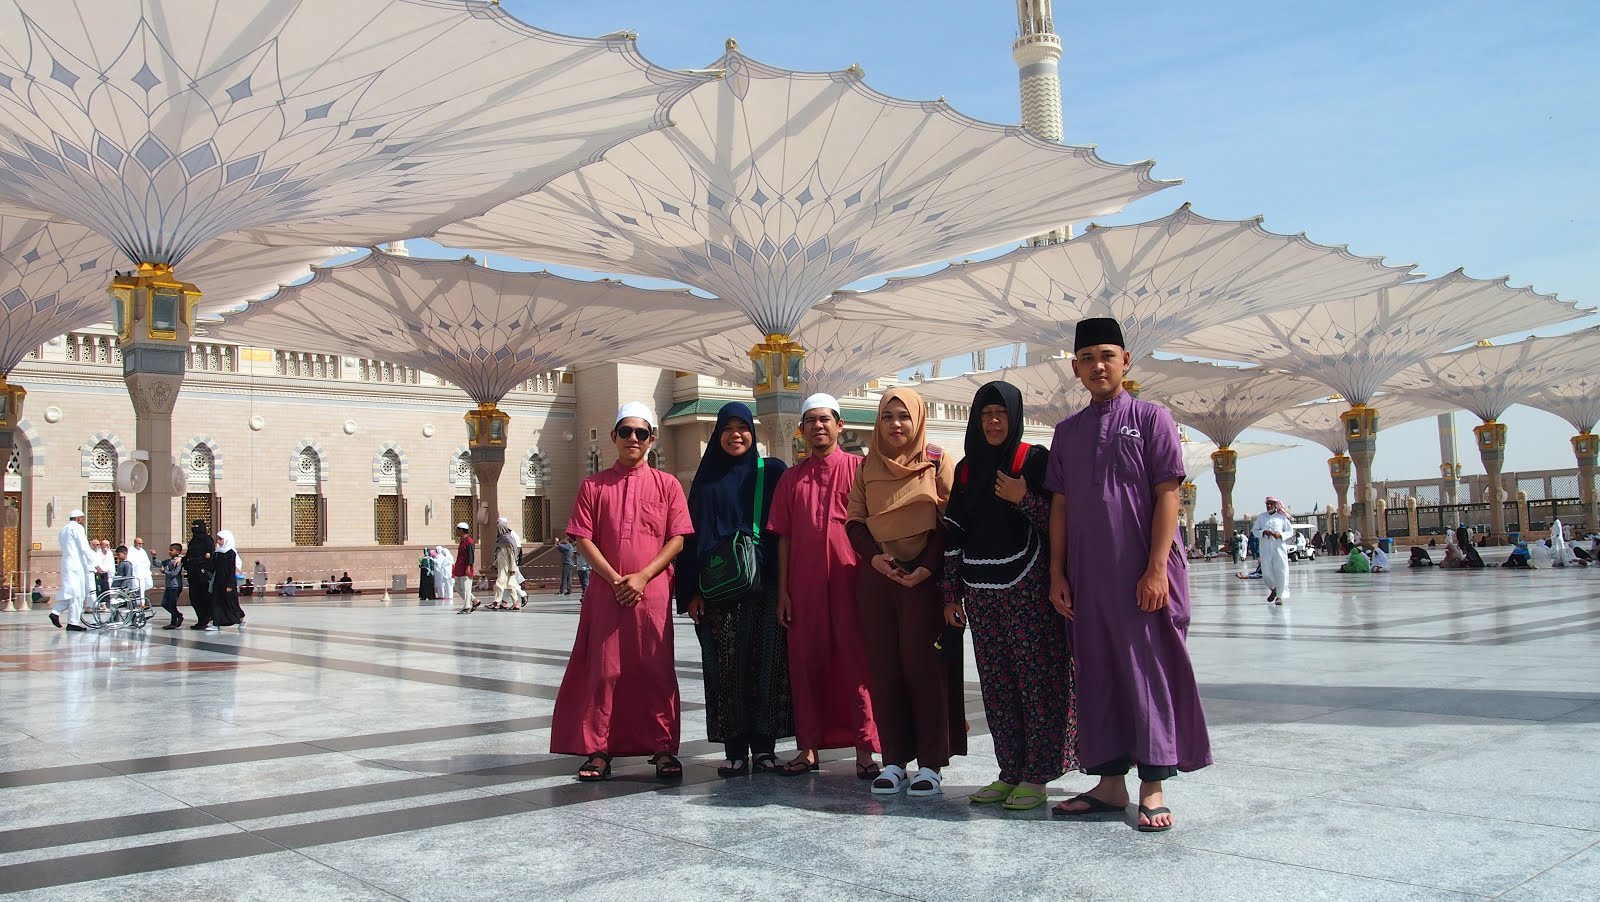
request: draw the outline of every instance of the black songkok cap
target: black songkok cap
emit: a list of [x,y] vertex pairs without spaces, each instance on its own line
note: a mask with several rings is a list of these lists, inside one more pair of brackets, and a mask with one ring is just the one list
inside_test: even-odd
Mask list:
[[1081,320],[1077,323],[1075,334],[1074,353],[1086,347],[1110,344],[1125,348],[1126,344],[1119,321],[1110,317],[1098,317]]

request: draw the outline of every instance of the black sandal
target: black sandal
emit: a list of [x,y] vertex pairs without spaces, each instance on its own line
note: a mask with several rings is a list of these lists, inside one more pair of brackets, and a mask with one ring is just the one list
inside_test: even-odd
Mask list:
[[778,763],[776,755],[771,753],[765,753],[755,756],[753,762],[753,768],[756,773],[780,773],[784,768]]
[[864,765],[858,762],[856,765],[856,772],[858,779],[865,780],[873,780],[881,774],[881,766],[875,761]]
[[747,776],[750,772],[750,761],[746,758],[739,759],[728,759],[735,762],[733,766],[717,766],[716,771],[719,777],[728,778]]
[[683,767],[681,761],[670,753],[660,752],[650,758],[648,763],[654,765],[657,779],[681,779],[683,775]]
[[[1116,806],[1099,799],[1086,792],[1077,795],[1052,807],[1052,817],[1076,817],[1112,814],[1120,815],[1125,813],[1125,806]],[[1065,807],[1075,802],[1081,802],[1089,806],[1081,810],[1072,810]]]
[[[576,778],[582,782],[596,782],[608,779],[612,774],[611,755],[603,753],[598,753],[590,756],[579,770]],[[598,761],[602,763],[604,767],[598,767],[594,764]]]
[[818,761],[807,762],[797,758],[784,764],[779,771],[782,776],[791,777],[803,775],[821,769]]
[[1153,823],[1155,817],[1161,814],[1171,814],[1170,808],[1164,807],[1149,808],[1141,804],[1138,808],[1140,815],[1152,823],[1137,825],[1138,831],[1151,833],[1164,832],[1170,830],[1174,824],[1157,825]]

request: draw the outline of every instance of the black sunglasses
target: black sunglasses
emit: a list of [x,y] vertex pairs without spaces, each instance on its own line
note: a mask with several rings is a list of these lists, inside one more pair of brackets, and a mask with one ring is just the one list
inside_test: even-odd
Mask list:
[[649,428],[643,427],[635,427],[619,426],[613,431],[618,438],[626,439],[631,437],[643,442],[650,440],[653,434]]

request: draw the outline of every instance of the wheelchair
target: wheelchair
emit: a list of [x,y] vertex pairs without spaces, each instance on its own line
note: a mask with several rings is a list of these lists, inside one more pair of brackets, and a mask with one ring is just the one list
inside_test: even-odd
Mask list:
[[136,587],[114,587],[109,590],[98,594],[94,601],[85,605],[83,612],[84,625],[93,629],[143,628],[152,618],[152,612],[143,592]]

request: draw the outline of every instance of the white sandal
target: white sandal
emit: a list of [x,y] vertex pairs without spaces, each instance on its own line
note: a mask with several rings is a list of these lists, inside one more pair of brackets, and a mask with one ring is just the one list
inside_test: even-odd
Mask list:
[[[921,767],[907,792],[908,796],[919,797],[925,797],[937,795],[941,793],[942,778],[939,772],[926,767]],[[926,788],[918,788],[920,784],[927,784]]]
[[904,788],[907,781],[907,774],[904,768],[898,765],[887,765],[882,770],[879,776],[873,781],[871,789],[872,794],[883,795],[890,795],[897,794]]

